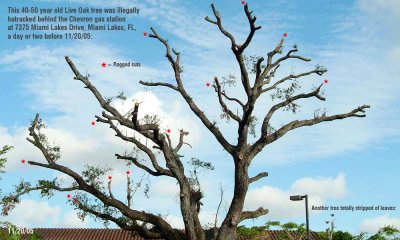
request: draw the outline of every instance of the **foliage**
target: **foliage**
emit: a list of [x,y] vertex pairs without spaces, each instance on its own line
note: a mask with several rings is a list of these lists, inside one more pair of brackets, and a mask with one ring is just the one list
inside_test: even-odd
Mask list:
[[3,147],[0,151],[0,173],[4,173],[4,170],[5,164],[7,160],[6,158],[2,158],[1,156],[5,154],[14,147],[10,146],[6,145],[7,146],[3,146]]
[[258,122],[258,118],[255,116],[250,116],[249,125],[249,134],[253,136],[255,139],[256,135],[256,126]]
[[188,163],[188,164],[192,165],[193,169],[194,170],[190,171],[190,177],[188,178],[189,182],[193,189],[198,190],[200,190],[200,184],[198,179],[198,175],[199,169],[212,170],[214,170],[214,166],[209,162],[202,161],[199,159],[195,158],[191,158],[190,162],[189,160]]
[[337,231],[333,233],[333,240],[355,240],[355,237],[353,235],[346,231]]
[[[282,223],[279,221],[269,221],[264,224],[266,225],[247,227],[242,225],[237,227],[237,233],[247,239],[259,239],[263,234],[266,230],[271,230],[272,228],[281,230],[283,233],[279,239],[284,240],[304,240],[306,236],[306,231],[305,224],[297,224],[292,222]],[[347,231],[335,231],[333,234],[333,240],[400,240],[400,230],[393,226],[385,226],[379,230],[376,234],[369,237],[366,236],[368,235],[364,232],[357,235],[353,235]],[[327,232],[318,232],[317,234],[325,240],[328,240]]]
[[142,120],[144,122],[142,123],[149,124],[154,124],[158,125],[162,122],[161,121],[160,117],[156,114],[145,114]]
[[396,228],[393,226],[384,226],[384,227],[380,229],[377,233],[369,238],[369,240],[400,240],[400,230]]
[[[284,88],[277,87],[275,93],[271,94],[271,99],[274,100],[274,99],[287,100],[291,98],[295,92],[296,90],[300,89],[300,86],[296,80],[293,80],[289,86],[290,87]],[[292,111],[292,113],[296,113],[300,105],[294,102],[292,102],[285,106],[283,110],[286,111]]]
[[122,91],[117,93],[119,94],[118,95],[111,97],[105,97],[105,101],[108,103],[110,103],[115,99],[119,99],[125,101],[127,98],[124,92]]
[[225,86],[230,86],[228,87],[235,86],[236,86],[236,76],[232,74],[230,74],[227,76],[222,77],[222,80],[220,84],[221,84],[222,90],[226,89],[225,88]]
[[[39,141],[44,147],[47,151],[50,157],[54,162],[61,158],[61,148],[53,142],[54,143],[50,144],[48,139],[47,136],[41,131],[47,128],[46,124],[45,124],[41,118],[40,118],[35,126],[35,129],[37,133],[39,140]],[[33,119],[31,122],[31,126],[33,123]]]
[[[244,61],[246,65],[247,69],[250,69],[250,73],[255,74],[256,74],[257,70],[257,61],[262,57],[260,56],[252,55],[248,56],[244,55]],[[263,69],[267,66],[264,64],[262,64],[260,65],[261,69]]]
[[[21,238],[21,234],[19,234],[19,228],[13,224],[9,222],[5,221],[7,222],[0,222],[0,240],[20,240]],[[33,233],[28,233],[24,239],[31,240],[42,240],[42,237],[37,232],[33,231]]]
[[238,235],[245,237],[247,239],[255,239],[263,233],[268,228],[265,226],[254,226],[249,228],[245,226],[242,225],[237,227],[237,231]]
[[306,235],[306,233],[305,224],[301,224],[299,225],[295,223],[292,222],[282,223],[279,221],[268,221],[262,226],[253,226],[249,228],[245,226],[239,226],[237,229],[238,234],[247,238],[251,239],[255,239],[261,235],[267,230],[271,230],[271,228],[277,228],[283,231],[283,233],[280,237],[281,240],[289,240],[287,239],[295,240],[293,239],[299,240],[303,239]]
[[53,196],[54,194],[54,187],[59,187],[59,183],[56,181],[59,179],[55,178],[52,180],[39,180],[37,186],[41,188],[41,192],[40,192],[42,197],[48,196],[47,197],[49,198]]
[[104,185],[103,187],[102,184],[103,180],[100,180],[100,177],[105,176],[106,173],[112,170],[110,167],[99,167],[87,165],[85,165],[85,169],[82,173],[82,175],[87,183],[91,185],[97,189],[102,190],[104,189]]

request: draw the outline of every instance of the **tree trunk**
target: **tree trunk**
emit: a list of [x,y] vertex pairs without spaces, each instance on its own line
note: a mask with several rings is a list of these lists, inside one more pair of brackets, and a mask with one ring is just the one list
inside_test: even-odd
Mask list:
[[205,234],[203,230],[200,222],[198,218],[198,214],[197,212],[196,205],[191,203],[191,189],[188,183],[187,184],[183,184],[180,191],[180,201],[181,211],[185,227],[185,231],[186,239],[191,240],[205,240]]
[[239,157],[235,159],[235,182],[234,195],[228,212],[220,228],[218,233],[217,240],[223,240],[232,239],[232,240],[236,239],[236,231],[237,227],[240,222],[241,215],[243,210],[244,202],[248,188],[249,183],[247,158]]

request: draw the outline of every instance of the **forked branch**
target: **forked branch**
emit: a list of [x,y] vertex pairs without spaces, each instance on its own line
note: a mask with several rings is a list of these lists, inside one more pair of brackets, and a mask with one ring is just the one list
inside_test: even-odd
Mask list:
[[[173,50],[174,54],[177,54],[177,58],[175,61],[171,54],[171,48],[168,42],[157,33],[154,28],[150,29],[154,32],[150,36],[158,40],[165,46],[166,50],[166,56],[169,61],[170,62],[175,74],[175,79],[177,84],[176,88],[181,95],[187,103],[192,111],[202,122],[224,148],[224,149],[230,153],[233,153],[234,148],[225,138],[220,131],[208,118],[204,113],[197,105],[194,101],[192,97],[187,93],[183,85],[182,80],[180,75],[180,71],[179,58],[178,59],[179,54],[176,50]],[[148,82],[140,81],[141,84],[148,86],[165,86],[165,84],[152,84]]]
[[[297,79],[305,76],[313,74],[322,75],[328,71],[325,69],[315,69],[311,71],[310,71],[295,75],[293,74],[291,74],[279,80],[270,87],[263,89],[262,92],[264,93],[271,90],[275,89],[281,84],[289,80]],[[268,77],[267,76],[267,80],[263,82],[263,85],[269,84],[269,83],[271,79]],[[270,76],[272,76],[274,75],[276,70],[280,65],[277,65],[277,66]]]
[[217,93],[219,102],[222,108],[226,114],[227,114],[233,119],[238,122],[242,121],[241,120],[241,118],[237,115],[232,112],[225,103],[223,99],[223,95],[227,96],[226,95],[222,90],[221,86],[217,77],[214,77],[214,83],[215,81],[214,89],[216,92]]
[[277,104],[272,107],[264,118],[261,130],[263,135],[267,132],[270,121],[274,113],[279,109],[289,105],[290,104],[299,99],[309,98],[311,97],[315,97],[322,101],[323,101],[327,100],[319,94],[321,88],[323,84],[322,84],[312,92],[307,94],[299,94],[295,96],[287,98],[286,100]]
[[294,129],[306,126],[310,126],[318,124],[324,122],[331,121],[348,118],[353,117],[366,117],[365,110],[366,109],[371,107],[368,105],[363,105],[358,107],[347,113],[328,116],[324,115],[316,117],[312,119],[300,120],[295,120],[283,126],[272,134],[268,134],[265,130],[262,135],[250,149],[251,154],[256,154],[261,151],[263,147],[277,140],[283,136],[290,131]]

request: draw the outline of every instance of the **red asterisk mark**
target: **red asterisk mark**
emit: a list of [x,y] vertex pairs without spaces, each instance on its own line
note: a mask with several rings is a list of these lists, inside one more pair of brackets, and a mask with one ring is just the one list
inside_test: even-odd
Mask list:
[[91,124],[93,127],[95,125],[95,121],[92,121]]
[[71,195],[69,194],[67,194],[67,198],[70,199],[71,197]]
[[328,82],[327,78],[326,80],[325,78],[324,83],[327,84]]
[[283,36],[286,37],[287,37],[287,33],[284,33]]
[[247,3],[245,1],[241,1],[241,4],[244,5]]
[[108,176],[109,181],[113,180],[112,179],[112,176]]
[[144,37],[147,37],[148,35],[147,31],[146,33],[145,31],[143,34]]
[[167,129],[166,132],[169,133],[172,131],[169,129]]
[[23,158],[21,161],[22,165],[23,164],[26,162]]
[[128,169],[126,172],[127,175],[130,175],[130,171]]
[[103,62],[101,65],[104,69],[105,68],[107,64]]
[[210,87],[210,83],[208,81],[206,84],[207,87]]

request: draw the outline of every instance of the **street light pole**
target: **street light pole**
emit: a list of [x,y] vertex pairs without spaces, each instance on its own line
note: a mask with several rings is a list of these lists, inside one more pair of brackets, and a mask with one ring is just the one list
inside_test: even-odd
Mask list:
[[309,217],[308,202],[308,195],[303,196],[305,197],[306,213],[306,220],[307,236],[307,240],[310,240],[310,235],[309,237],[310,232],[309,227]]
[[309,223],[309,219],[308,202],[308,195],[300,196],[302,195],[293,195],[295,196],[290,196],[290,200],[295,201],[300,201],[304,199],[305,199],[306,215],[306,223],[307,235],[306,240],[310,240],[310,236]]

